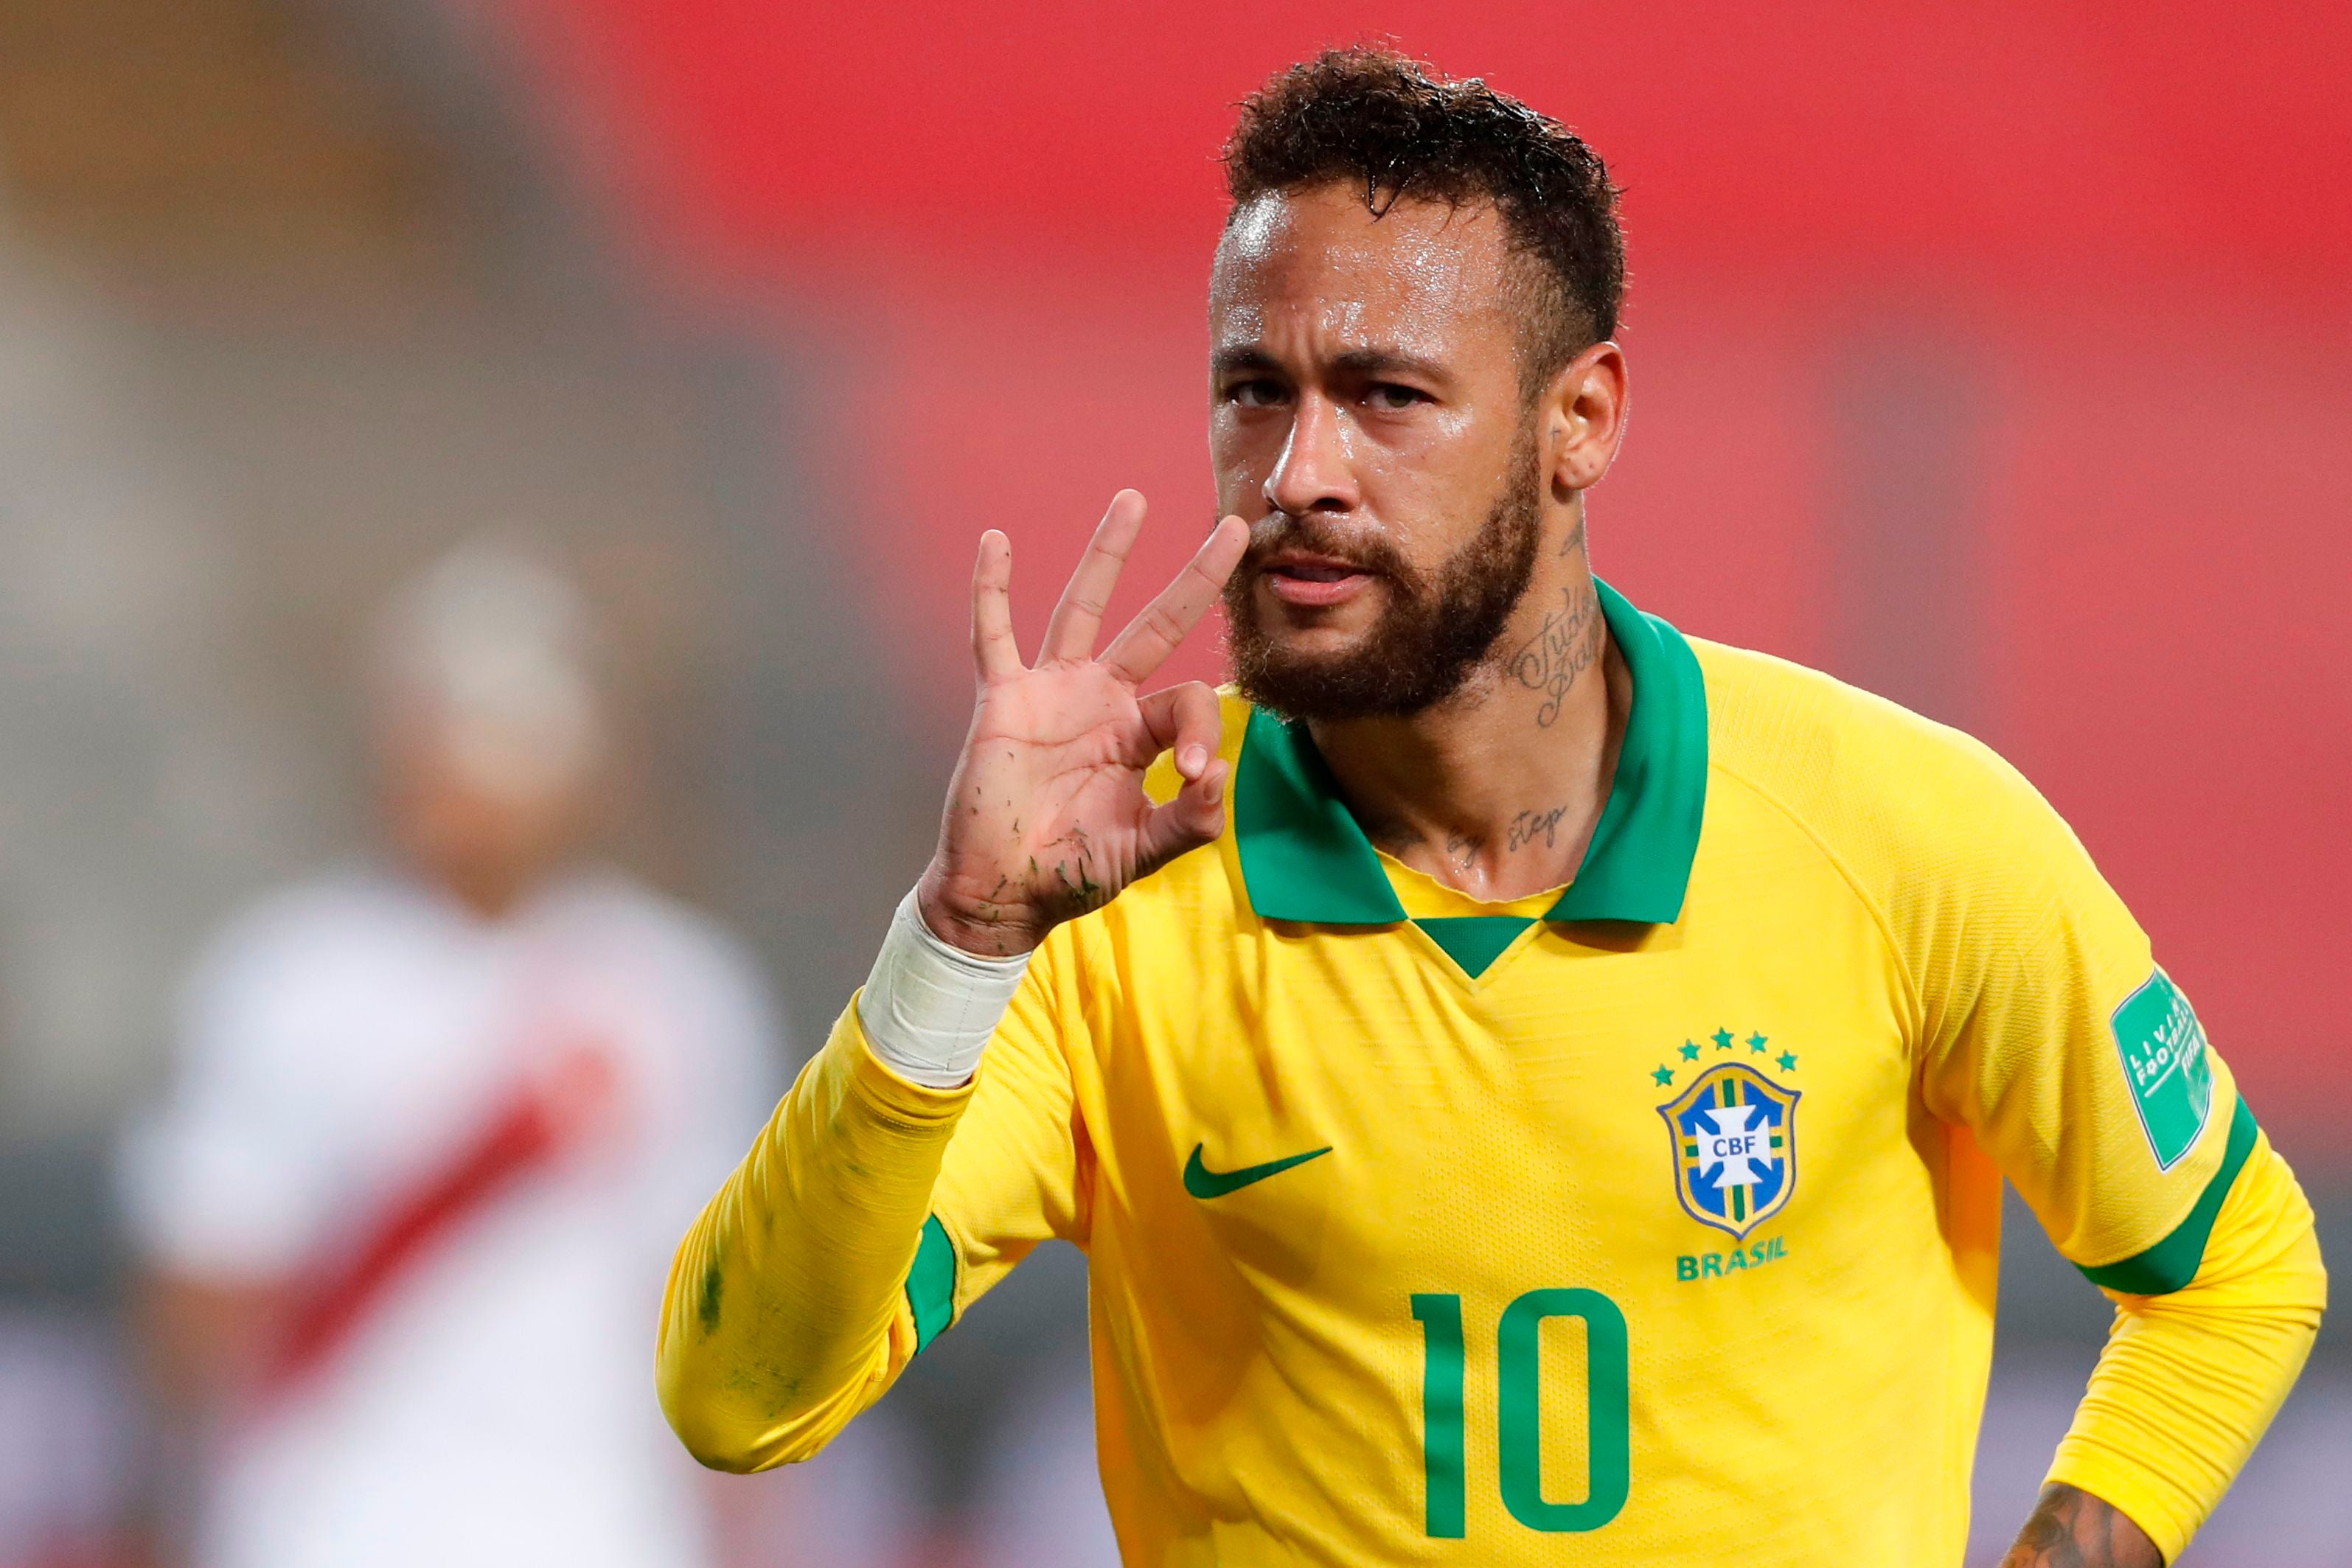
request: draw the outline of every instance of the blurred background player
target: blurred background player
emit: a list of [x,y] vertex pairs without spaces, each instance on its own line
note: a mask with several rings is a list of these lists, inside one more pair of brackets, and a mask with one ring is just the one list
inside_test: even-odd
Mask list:
[[451,554],[399,598],[378,627],[372,715],[391,856],[280,891],[230,924],[187,984],[170,1092],[127,1142],[121,1168],[131,1233],[149,1267],[147,1318],[157,1375],[208,1453],[196,1560],[221,1568],[541,1563],[649,1568],[708,1562],[698,1479],[664,1453],[641,1357],[669,1236],[742,1146],[773,1093],[774,1021],[759,979],[730,941],[703,918],[580,856],[609,748],[582,604],[563,581],[523,553],[478,543]]

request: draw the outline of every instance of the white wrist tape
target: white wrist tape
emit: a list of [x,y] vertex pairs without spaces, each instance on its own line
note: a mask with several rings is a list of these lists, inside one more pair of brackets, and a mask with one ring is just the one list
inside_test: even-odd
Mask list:
[[898,1074],[933,1089],[956,1087],[971,1078],[986,1044],[1003,1017],[1028,967],[1030,954],[992,958],[967,953],[936,937],[921,918],[916,892],[910,891],[898,905],[859,1001],[859,1019],[874,1053]]

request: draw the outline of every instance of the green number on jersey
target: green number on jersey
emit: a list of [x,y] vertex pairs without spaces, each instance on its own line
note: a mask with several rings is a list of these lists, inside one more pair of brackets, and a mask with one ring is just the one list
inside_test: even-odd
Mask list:
[[1465,1365],[1461,1298],[1453,1294],[1416,1294],[1412,1297],[1412,1315],[1424,1325],[1425,1354],[1423,1397],[1426,1535],[1439,1538],[1462,1538],[1465,1532],[1465,1500],[1464,1387]]
[[[1508,1305],[1498,1329],[1498,1439],[1501,1497],[1514,1518],[1529,1529],[1554,1532],[1591,1531],[1608,1523],[1622,1510],[1630,1490],[1630,1412],[1628,1334],[1624,1315],[1610,1299],[1587,1288],[1529,1291]],[[1549,1502],[1542,1495],[1540,1469],[1539,1334],[1541,1322],[1553,1317],[1578,1317],[1586,1323],[1588,1489],[1582,1502]]]
[[[1497,1330],[1497,1444],[1501,1498],[1513,1517],[1528,1529],[1549,1532],[1590,1531],[1609,1523],[1623,1507],[1630,1491],[1630,1406],[1628,1332],[1623,1313],[1610,1298],[1586,1288],[1529,1291],[1507,1306]],[[1456,1294],[1429,1293],[1411,1297],[1412,1316],[1424,1326],[1423,1410],[1426,1532],[1430,1537],[1460,1538],[1465,1534],[1466,1498],[1464,1404],[1465,1345],[1461,1298]],[[1553,1502],[1544,1499],[1541,1475],[1540,1324],[1552,1317],[1577,1317],[1585,1323],[1588,1486],[1580,1502]]]

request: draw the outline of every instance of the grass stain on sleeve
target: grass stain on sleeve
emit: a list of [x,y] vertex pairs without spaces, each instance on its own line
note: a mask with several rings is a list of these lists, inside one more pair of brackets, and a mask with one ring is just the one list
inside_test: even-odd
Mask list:
[[719,1263],[715,1260],[706,1266],[701,1280],[697,1309],[698,1321],[705,1336],[714,1332],[719,1321],[723,1291],[723,1274]]

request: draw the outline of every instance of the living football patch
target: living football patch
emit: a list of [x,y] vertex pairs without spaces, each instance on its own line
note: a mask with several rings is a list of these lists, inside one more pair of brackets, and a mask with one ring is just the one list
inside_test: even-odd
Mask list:
[[2213,1092],[2206,1036],[2189,1003],[2160,967],[2115,1010],[2112,1024],[2127,1087],[2160,1169],[2168,1171],[2192,1149],[2210,1118]]

